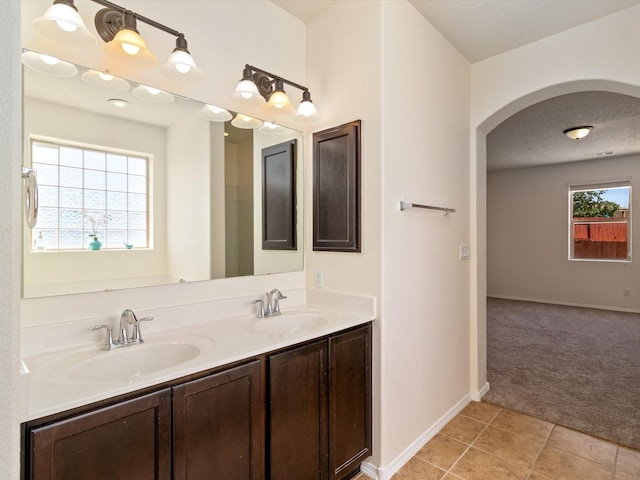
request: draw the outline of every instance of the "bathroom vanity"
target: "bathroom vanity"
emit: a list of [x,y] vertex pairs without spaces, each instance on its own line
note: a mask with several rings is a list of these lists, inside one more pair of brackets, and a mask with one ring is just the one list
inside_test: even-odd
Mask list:
[[[119,366],[118,351],[95,353],[99,344],[76,351],[48,353],[24,359],[31,370],[31,403],[28,421],[23,422],[23,478],[36,480],[56,478],[117,479],[214,479],[237,480],[348,479],[358,472],[361,461],[371,455],[371,316],[307,306],[262,319],[247,316],[198,324],[187,328],[148,335],[144,345],[127,346],[121,357],[134,360],[135,348],[147,349],[148,355],[170,355],[188,349],[169,345],[194,345],[199,338],[197,357],[163,369],[124,378],[100,373],[102,358]],[[70,357],[75,364],[66,368],[67,374],[57,377],[51,366],[64,366]],[[94,362],[97,378],[83,378],[83,367]]]

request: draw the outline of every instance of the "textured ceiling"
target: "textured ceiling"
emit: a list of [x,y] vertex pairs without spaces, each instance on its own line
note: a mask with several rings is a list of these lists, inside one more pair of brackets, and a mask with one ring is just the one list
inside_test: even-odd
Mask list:
[[[487,137],[487,171],[528,167],[593,159],[605,156],[618,156],[640,152],[640,98],[609,92],[593,91],[562,95],[533,105],[518,112],[497,126]],[[566,128],[587,125],[595,127],[588,136],[580,140],[571,140],[562,133]]]

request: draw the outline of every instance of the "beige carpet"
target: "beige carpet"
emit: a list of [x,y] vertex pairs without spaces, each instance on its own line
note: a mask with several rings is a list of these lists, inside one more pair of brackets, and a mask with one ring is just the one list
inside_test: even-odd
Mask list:
[[628,313],[489,298],[487,310],[488,376],[490,390],[483,400],[633,448],[640,449],[640,314]]

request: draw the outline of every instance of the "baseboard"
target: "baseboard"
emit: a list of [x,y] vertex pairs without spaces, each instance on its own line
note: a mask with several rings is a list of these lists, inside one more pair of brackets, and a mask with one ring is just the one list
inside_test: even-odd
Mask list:
[[570,302],[566,302],[555,300],[550,300],[522,297],[490,294],[486,297],[491,298],[508,300],[523,301],[537,303],[575,307],[624,312],[633,313],[640,313],[640,309],[610,306],[586,304]]
[[[392,476],[396,473],[430,440],[456,415],[467,405],[472,401],[472,394],[467,394],[454,406],[429,428],[387,466],[378,467],[371,463],[365,461],[361,465],[361,472],[370,478],[376,480],[390,480]],[[488,391],[488,383],[481,391],[486,387]]]
[[487,381],[484,386],[479,390],[475,392],[472,392],[471,395],[472,400],[477,402],[481,401],[482,397],[488,393],[490,389],[490,385]]

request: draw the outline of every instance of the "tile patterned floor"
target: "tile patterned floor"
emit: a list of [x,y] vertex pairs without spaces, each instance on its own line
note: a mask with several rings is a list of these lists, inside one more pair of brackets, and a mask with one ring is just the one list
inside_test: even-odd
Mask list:
[[[569,429],[484,402],[472,402],[454,418],[432,439],[394,476],[391,480],[640,480],[640,453]],[[356,480],[366,480],[367,476],[361,475]]]

